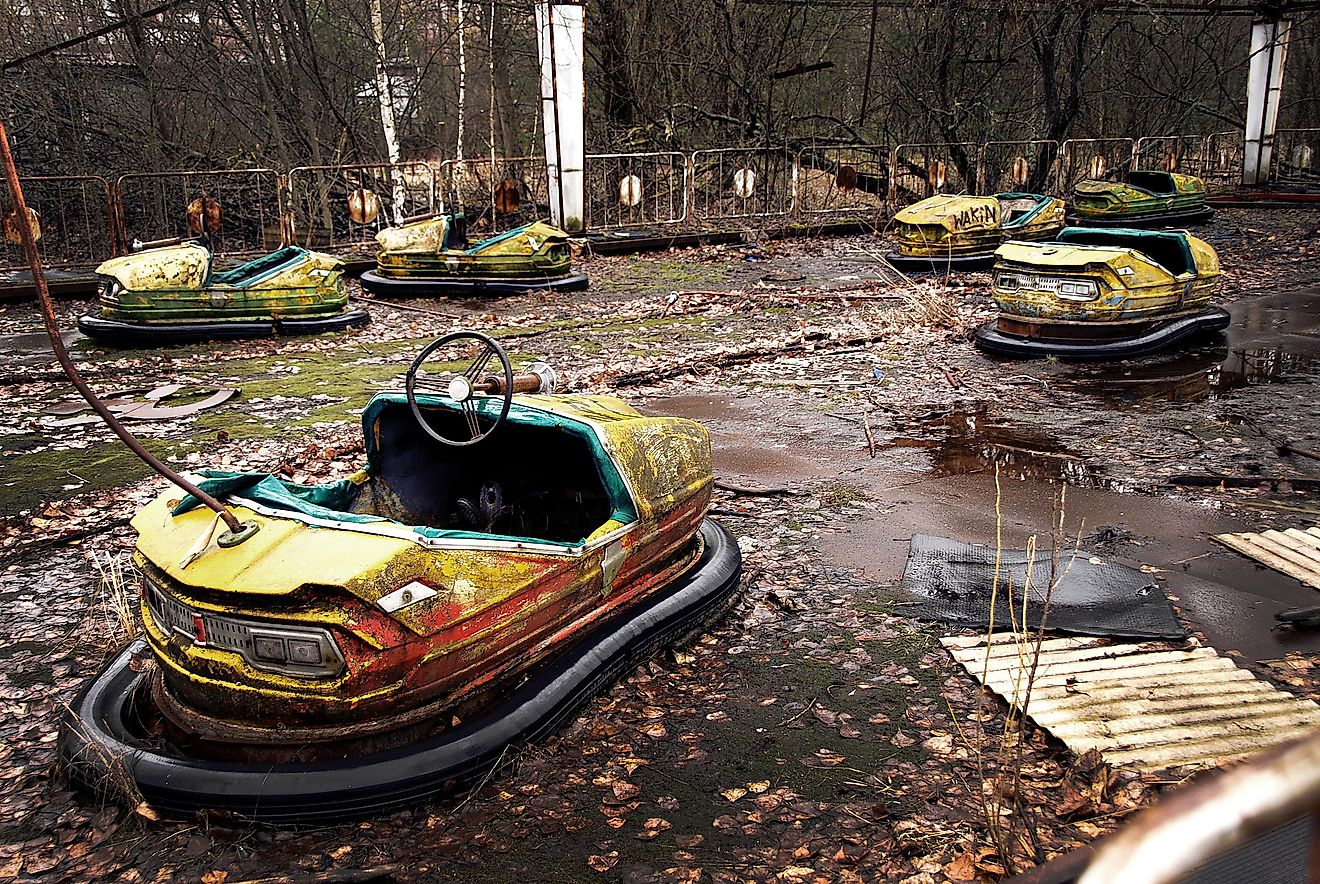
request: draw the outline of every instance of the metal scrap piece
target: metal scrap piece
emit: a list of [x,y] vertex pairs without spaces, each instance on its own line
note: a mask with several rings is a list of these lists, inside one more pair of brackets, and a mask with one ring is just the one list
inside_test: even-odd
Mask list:
[[[121,418],[137,420],[168,420],[191,416],[224,403],[239,393],[240,388],[221,388],[216,390],[207,398],[183,405],[171,406],[160,404],[185,388],[183,384],[166,384],[150,390],[140,389],[123,390],[110,394],[103,402],[112,413]],[[86,401],[81,399],[63,401],[47,408],[45,413],[58,416],[75,415],[48,422],[45,426],[62,428],[97,423],[102,419],[98,416],[77,414],[90,408]]]
[[1313,527],[1305,530],[1289,529],[1284,531],[1268,530],[1262,532],[1226,533],[1213,536],[1216,541],[1264,565],[1288,575],[1309,586],[1320,589],[1320,527]]
[[1029,696],[1027,715],[1079,755],[1095,747],[1112,764],[1153,771],[1174,767],[1208,768],[1254,754],[1320,728],[1320,705],[1278,689],[1193,639],[1180,643],[1154,642],[1118,644],[1099,638],[1045,638],[1034,661],[1035,635],[996,634],[987,647],[984,636],[944,638],[941,642],[970,674],[1017,708]]

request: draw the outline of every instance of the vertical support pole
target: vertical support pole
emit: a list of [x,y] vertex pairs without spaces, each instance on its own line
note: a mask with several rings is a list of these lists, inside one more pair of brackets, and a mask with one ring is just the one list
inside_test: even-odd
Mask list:
[[584,117],[585,93],[583,51],[585,9],[583,0],[538,0],[535,7],[541,74],[541,89],[548,184],[552,220],[569,233],[578,234],[584,232]]
[[1257,185],[1267,183],[1272,162],[1272,155],[1290,27],[1289,20],[1257,20],[1252,27],[1248,79],[1248,96],[1245,133],[1245,144],[1242,183],[1246,185]]

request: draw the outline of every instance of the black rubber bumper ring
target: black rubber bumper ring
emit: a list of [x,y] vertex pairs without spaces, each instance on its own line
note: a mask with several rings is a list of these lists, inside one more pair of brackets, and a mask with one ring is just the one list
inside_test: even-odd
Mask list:
[[1033,339],[1004,334],[996,328],[996,322],[992,321],[978,328],[975,334],[976,345],[986,352],[997,356],[1015,358],[1041,358],[1050,356],[1070,360],[1119,360],[1143,356],[1163,350],[1194,337],[1222,332],[1231,322],[1230,314],[1222,308],[1215,307],[1198,314],[1170,321],[1140,335],[1101,342],[1086,342]]
[[448,296],[471,297],[502,297],[518,295],[530,291],[552,290],[567,292],[585,290],[590,283],[585,273],[573,272],[561,277],[551,278],[537,276],[512,280],[488,278],[436,277],[393,278],[381,275],[377,270],[369,270],[361,274],[360,282],[364,290],[379,296],[399,298],[418,298]]

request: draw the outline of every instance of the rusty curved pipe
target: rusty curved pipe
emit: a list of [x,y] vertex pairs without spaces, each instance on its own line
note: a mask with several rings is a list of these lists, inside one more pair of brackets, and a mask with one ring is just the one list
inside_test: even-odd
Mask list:
[[21,188],[4,121],[0,118],[0,159],[8,186],[14,200],[17,225],[38,295],[46,331],[56,358],[71,383],[126,446],[156,472],[191,495],[217,513],[229,530],[218,539],[221,546],[233,546],[255,533],[257,523],[243,523],[220,501],[177,473],[144,448],[138,439],[116,419],[81,377],[62,342],[57,319],[37,251],[26,203]]

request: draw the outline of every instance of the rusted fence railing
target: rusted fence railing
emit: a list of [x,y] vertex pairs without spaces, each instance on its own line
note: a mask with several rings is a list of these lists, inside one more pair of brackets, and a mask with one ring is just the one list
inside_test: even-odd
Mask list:
[[805,147],[797,152],[795,178],[796,194],[794,202],[800,215],[815,218],[833,216],[855,216],[861,214],[883,214],[889,210],[891,151],[889,145],[867,144],[827,145]]
[[1201,177],[1205,163],[1206,135],[1174,135],[1142,137],[1136,140],[1133,153],[1133,168],[1144,169],[1156,169]]
[[549,193],[546,165],[543,157],[531,156],[508,157],[490,156],[461,160],[448,160],[440,164],[437,181],[444,210],[460,209],[467,213],[469,235],[477,237],[498,233],[549,215]]
[[690,159],[690,203],[688,221],[697,225],[717,227],[726,222],[741,219],[767,219],[788,217],[794,213],[794,155],[786,148],[739,147],[701,150],[693,152]]
[[[95,176],[34,176],[19,179],[29,211],[36,213],[37,248],[44,264],[55,268],[92,267],[117,254],[115,210],[111,187],[105,179]],[[24,269],[29,265],[20,245],[10,240],[6,223],[6,235],[0,239],[0,271]],[[0,219],[8,219],[15,208],[7,186],[0,180]]]
[[404,218],[435,211],[438,204],[436,168],[425,162],[306,166],[291,169],[286,178],[287,186],[283,204],[285,226],[283,238],[284,243],[331,250],[348,248],[375,250],[374,236],[382,228]]
[[1209,190],[1223,190],[1235,188],[1241,184],[1245,149],[1244,134],[1240,129],[1209,134],[1205,137],[1201,173]]
[[1059,142],[1047,139],[987,142],[981,146],[979,156],[978,193],[985,195],[1002,192],[1030,192],[1043,193],[1048,190],[1052,182],[1059,151]]
[[1137,141],[1131,138],[1089,138],[1065,140],[1060,147],[1055,179],[1055,192],[1062,195],[1070,195],[1077,183],[1087,178],[1099,178],[1111,173],[1131,169]]
[[210,235],[214,253],[221,255],[249,255],[271,250],[283,243],[281,195],[281,178],[274,170],[263,168],[237,170],[134,173],[123,175],[116,182],[119,233],[123,243],[130,244],[135,240],[148,241],[180,236],[196,236],[204,230]]
[[971,193],[976,191],[977,165],[979,158],[980,144],[968,143],[953,143],[900,144],[892,151],[889,201],[895,207],[909,204],[939,193]]
[[585,158],[585,206],[587,229],[604,230],[680,224],[687,218],[689,205],[689,157],[681,152],[589,153]]
[[1276,131],[1271,161],[1271,182],[1289,185],[1315,184],[1320,183],[1320,129],[1285,129]]
[[[1239,186],[1243,157],[1243,132],[1236,130],[1201,135],[1173,134],[1160,136],[916,144],[822,144],[803,147],[738,147],[695,150],[589,154],[586,158],[586,221],[589,230],[687,226],[707,228],[790,219],[865,218],[882,221],[900,207],[936,193],[1045,192],[1067,197],[1082,178],[1107,176],[1133,168],[1156,168],[1200,176],[1212,192]],[[327,249],[371,250],[375,233],[400,218],[438,210],[462,209],[473,237],[500,232],[549,214],[547,179],[542,156],[491,157],[438,162],[374,163],[296,167],[284,175],[267,168],[122,174],[113,184],[95,176],[35,176],[24,179],[32,207],[40,214],[42,255],[52,267],[88,267],[125,250],[134,242],[209,232],[217,255],[250,255],[290,244]],[[1275,134],[1270,183],[1283,186],[1320,186],[1320,129],[1283,129]],[[18,265],[13,245],[0,242],[0,271]],[[0,216],[9,210],[7,194],[0,188]]]

